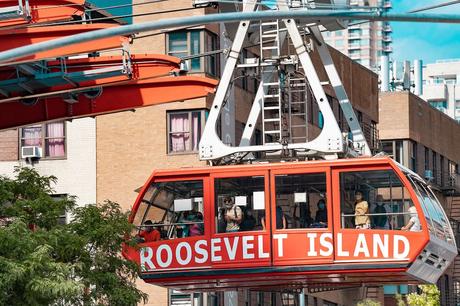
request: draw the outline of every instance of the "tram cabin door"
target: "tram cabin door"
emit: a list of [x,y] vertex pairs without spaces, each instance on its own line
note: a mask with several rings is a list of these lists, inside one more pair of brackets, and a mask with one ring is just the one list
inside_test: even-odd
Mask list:
[[304,168],[280,168],[274,169],[270,172],[271,208],[272,247],[273,265],[278,266],[305,265],[328,264],[333,262],[334,248],[332,218],[332,204],[330,167],[313,167],[309,166]]
[[241,268],[271,266],[271,259],[270,226],[266,220],[270,220],[269,199],[269,187],[268,170],[256,170],[254,171],[233,171],[211,172],[211,203],[214,222],[212,228],[210,250],[211,248],[211,260],[213,268]]

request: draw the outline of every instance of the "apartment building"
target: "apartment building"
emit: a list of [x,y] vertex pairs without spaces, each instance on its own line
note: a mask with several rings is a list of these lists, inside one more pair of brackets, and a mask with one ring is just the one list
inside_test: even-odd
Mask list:
[[[391,37],[392,29],[389,22],[370,22],[350,21],[348,29],[332,32],[325,32],[325,39],[327,43],[344,54],[348,56],[355,61],[374,71],[379,71],[380,57],[383,55],[390,55],[392,52],[392,39]],[[392,5],[390,0],[351,0],[350,5],[358,7],[382,7],[386,10],[390,10]]]
[[423,93],[421,97],[427,101],[432,106],[436,108],[450,117],[460,122],[460,59],[448,59],[446,60],[439,60],[434,63],[426,64],[423,70]]
[[[34,166],[41,175],[53,175],[57,177],[58,183],[55,187],[55,196],[72,195],[76,196],[77,205],[96,203],[96,120],[91,118],[75,119],[71,122],[56,122],[45,124],[39,124],[24,128],[11,130],[0,133],[0,175],[13,176],[15,166]],[[26,148],[36,147],[41,153],[41,158],[24,158],[31,155]],[[68,218],[64,214],[62,218]]]
[[[460,125],[454,120],[445,114],[432,107],[422,99],[406,90],[402,92],[390,92],[380,93],[379,104],[379,122],[378,127],[383,151],[405,166],[416,172],[428,181],[444,208],[453,226],[458,245],[460,234],[458,225],[460,221],[460,179],[458,166],[460,162]],[[438,285],[441,291],[442,305],[455,305],[459,302],[458,298],[460,285],[460,261],[458,256],[449,272],[439,280]],[[389,305],[393,305],[391,299],[392,295],[396,293],[404,294],[408,291],[407,286],[390,286],[385,288]]]

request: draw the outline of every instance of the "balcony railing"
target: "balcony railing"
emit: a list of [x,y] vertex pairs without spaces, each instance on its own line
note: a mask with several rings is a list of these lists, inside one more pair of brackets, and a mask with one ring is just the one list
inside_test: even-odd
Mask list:
[[366,139],[369,145],[372,152],[376,152],[380,151],[380,148],[381,144],[379,138],[379,132],[377,128],[373,125],[365,123],[361,123],[361,124],[363,131],[364,136]]
[[429,182],[442,190],[444,194],[449,195],[453,195],[460,194],[460,174],[456,173],[450,173],[446,171],[436,170],[437,171],[429,170],[425,170],[424,178]]

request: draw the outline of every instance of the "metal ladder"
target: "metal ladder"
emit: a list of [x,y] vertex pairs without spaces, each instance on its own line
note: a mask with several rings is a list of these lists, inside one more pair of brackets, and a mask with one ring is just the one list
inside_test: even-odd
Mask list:
[[273,73],[273,79],[269,82],[264,82],[262,79],[263,94],[262,99],[262,122],[263,144],[269,144],[280,143],[282,140],[282,103],[281,80],[279,75],[278,66],[281,54],[279,34],[280,34],[278,21],[272,21],[268,22],[260,22],[260,51],[262,71],[264,73]]
[[287,92],[289,101],[288,114],[289,138],[291,143],[301,143],[308,142],[308,99],[309,95],[306,78],[304,77],[292,75],[288,77],[287,88]]

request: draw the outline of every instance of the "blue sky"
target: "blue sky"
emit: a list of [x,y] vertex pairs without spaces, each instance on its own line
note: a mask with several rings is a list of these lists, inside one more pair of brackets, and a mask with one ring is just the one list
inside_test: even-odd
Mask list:
[[[431,63],[436,61],[437,59],[460,58],[460,24],[413,23],[399,23],[392,22],[393,32],[393,47],[394,51],[393,56],[397,61],[406,60],[422,59],[425,63]],[[392,0],[393,8],[392,13],[406,12],[412,9],[448,2],[446,0],[425,0],[421,1],[411,0]],[[426,11],[426,13],[460,14],[460,4],[456,4],[448,7]]]

